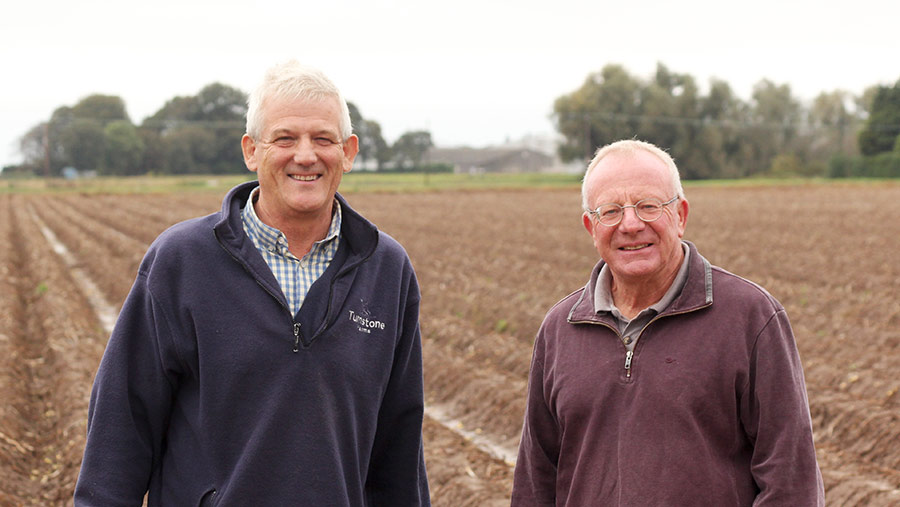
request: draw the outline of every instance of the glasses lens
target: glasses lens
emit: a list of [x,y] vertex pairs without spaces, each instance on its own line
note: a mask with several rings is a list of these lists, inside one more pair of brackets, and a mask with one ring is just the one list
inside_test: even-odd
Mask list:
[[662,210],[662,202],[656,199],[644,199],[635,204],[635,210],[640,219],[647,221],[654,221],[660,217]]
[[602,225],[615,225],[621,220],[623,213],[623,208],[616,204],[606,204],[597,209],[597,213],[598,219]]

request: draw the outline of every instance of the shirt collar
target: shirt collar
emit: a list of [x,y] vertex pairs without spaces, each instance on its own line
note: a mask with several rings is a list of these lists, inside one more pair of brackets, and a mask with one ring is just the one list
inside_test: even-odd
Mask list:
[[[258,216],[253,205],[258,195],[259,187],[255,187],[250,194],[242,214],[242,218],[245,229],[257,248],[272,251],[287,252],[288,245],[287,240],[283,233],[279,230],[264,223]],[[316,242],[313,246],[327,243],[340,235],[342,216],[342,209],[338,200],[334,199],[331,224],[325,238]]]
[[[601,267],[594,290],[594,301],[595,313],[608,312],[612,313],[618,317],[619,313],[614,304],[610,288],[611,287],[612,275],[607,263]],[[647,309],[660,313],[679,295],[687,279],[690,251],[689,247],[682,241],[684,256],[682,263],[676,276],[669,288],[662,298]]]

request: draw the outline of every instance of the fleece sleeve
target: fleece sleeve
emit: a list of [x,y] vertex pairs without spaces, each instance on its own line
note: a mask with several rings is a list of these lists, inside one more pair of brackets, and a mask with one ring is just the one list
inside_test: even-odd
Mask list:
[[422,431],[424,408],[424,394],[421,338],[418,320],[419,314],[418,288],[413,276],[409,293],[415,297],[403,306],[401,318],[402,326],[394,355],[392,370],[379,411],[377,426],[365,488],[367,504],[374,506],[429,506],[430,500],[424,458]]
[[824,506],[824,491],[822,478],[816,459],[808,401],[800,358],[786,313],[781,308],[767,322],[757,338],[751,357],[749,387],[741,405],[741,413],[744,427],[754,444],[751,472],[760,491],[754,503],[757,506],[777,505]]
[[536,337],[528,383],[526,407],[523,427],[514,475],[511,506],[520,507],[554,506],[556,498],[556,486],[560,436],[558,424],[548,406],[545,394],[544,357],[544,337],[542,329]]
[[165,367],[170,348],[165,344],[170,336],[166,318],[155,304],[148,290],[146,276],[139,274],[120,314],[103,356],[93,385],[89,408],[86,446],[74,498],[76,506],[141,506],[153,469],[159,466],[161,447],[169,415],[176,377],[173,369]]

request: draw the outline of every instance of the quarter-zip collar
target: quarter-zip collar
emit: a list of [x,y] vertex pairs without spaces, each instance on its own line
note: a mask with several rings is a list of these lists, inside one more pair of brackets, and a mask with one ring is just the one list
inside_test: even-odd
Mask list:
[[252,181],[235,187],[226,195],[221,212],[221,218],[214,226],[214,231],[221,246],[254,277],[258,284],[284,307],[293,324],[301,324],[302,331],[295,325],[292,329],[297,343],[301,342],[305,348],[336,320],[342,302],[350,291],[358,266],[372,256],[379,244],[379,231],[373,224],[353,210],[340,194],[334,194],[342,209],[341,232],[341,245],[331,266],[311,290],[327,278],[327,298],[314,305],[304,305],[296,315],[291,315],[290,308],[276,279],[251,239],[244,233],[241,214],[251,192],[259,183]]
[[[681,292],[672,302],[669,306],[653,319],[672,314],[685,313],[703,308],[713,303],[712,270],[710,263],[700,255],[694,244],[688,241],[684,241],[690,250],[687,279]],[[570,310],[566,320],[572,324],[586,323],[605,324],[614,330],[618,328],[610,315],[598,315],[595,310],[594,297],[594,288],[598,280],[600,272],[605,263],[602,259],[593,268],[589,281],[580,291],[581,293]]]

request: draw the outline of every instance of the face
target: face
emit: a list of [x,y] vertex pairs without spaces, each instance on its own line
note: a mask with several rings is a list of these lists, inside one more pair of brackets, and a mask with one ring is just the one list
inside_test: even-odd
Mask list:
[[[626,208],[621,222],[615,226],[600,225],[588,212],[583,214],[583,224],[592,237],[595,246],[600,255],[609,266],[615,282],[648,287],[655,289],[660,285],[670,283],[680,266],[683,256],[681,242],[685,229],[689,205],[685,199],[680,199],[664,207],[663,213],[657,221],[645,222],[637,218],[633,208]],[[588,203],[592,209],[606,203],[629,205],[646,198],[654,198],[662,202],[668,201],[675,193],[668,170],[664,162],[651,153],[640,150],[631,154],[612,153],[603,158],[590,174],[586,183]]]
[[263,104],[261,110],[263,121],[260,138],[255,140],[246,135],[241,139],[245,162],[249,170],[257,173],[260,187],[256,211],[262,220],[272,226],[292,220],[330,220],[332,203],[343,174],[350,171],[358,149],[358,139],[354,134],[344,142],[340,133],[340,108],[336,99],[315,101],[270,100]]

